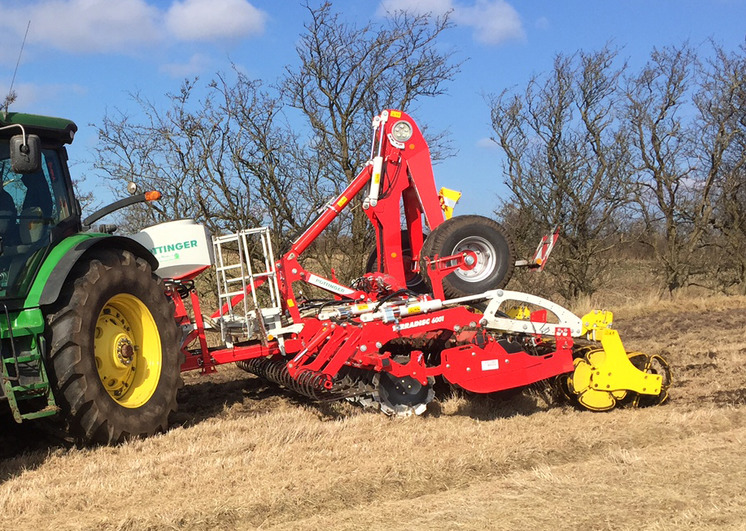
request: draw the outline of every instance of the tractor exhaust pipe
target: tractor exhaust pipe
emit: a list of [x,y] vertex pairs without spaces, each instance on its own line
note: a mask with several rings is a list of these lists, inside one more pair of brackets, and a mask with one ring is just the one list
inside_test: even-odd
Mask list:
[[85,228],[90,228],[92,224],[107,215],[120,209],[137,203],[154,201],[161,198],[161,193],[158,191],[148,191],[143,193],[124,198],[114,202],[96,211],[83,220],[82,223]]

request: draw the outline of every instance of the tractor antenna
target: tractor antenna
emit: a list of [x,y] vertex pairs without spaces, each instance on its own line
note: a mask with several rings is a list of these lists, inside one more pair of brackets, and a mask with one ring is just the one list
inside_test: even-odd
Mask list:
[[27,26],[21,46],[19,54],[12,78],[10,86],[9,91],[4,101],[3,106],[3,118],[7,117],[8,110],[10,105],[16,100],[17,96],[13,89],[17,72],[19,67],[20,62],[25,44],[29,31],[31,20],[29,20]]

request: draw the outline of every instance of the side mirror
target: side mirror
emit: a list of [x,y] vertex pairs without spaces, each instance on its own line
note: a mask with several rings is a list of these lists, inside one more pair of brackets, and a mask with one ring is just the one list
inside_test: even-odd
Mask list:
[[10,150],[11,166],[13,171],[20,174],[24,174],[35,173],[41,169],[41,159],[40,138],[36,135],[26,135],[26,141],[24,144],[24,135],[16,135],[10,138]]

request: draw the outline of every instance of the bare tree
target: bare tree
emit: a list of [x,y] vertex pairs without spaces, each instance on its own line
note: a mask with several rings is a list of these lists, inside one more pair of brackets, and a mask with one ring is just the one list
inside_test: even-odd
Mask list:
[[[208,186],[204,182],[204,177],[210,169],[209,165],[213,152],[220,151],[223,142],[221,129],[209,116],[212,103],[209,99],[197,105],[192,104],[194,88],[197,80],[186,80],[178,93],[168,95],[170,106],[164,111],[157,105],[138,94],[132,94],[131,99],[138,107],[143,119],[138,121],[121,111],[106,115],[99,130],[99,144],[96,168],[110,175],[115,182],[132,180],[146,188],[157,189],[163,193],[163,199],[153,208],[130,209],[124,219],[125,228],[134,230],[148,224],[180,218],[197,218],[206,222],[213,231],[220,230],[223,217],[216,218],[215,213],[221,208],[215,201]],[[238,203],[236,211],[245,205]]]
[[617,111],[621,96],[618,90],[618,81],[627,65],[616,65],[617,52],[607,47],[596,53],[580,52],[572,56],[558,55],[549,75],[532,77],[524,91],[504,91],[490,101],[495,140],[506,154],[504,173],[511,196],[503,202],[504,220],[515,229],[518,236],[530,237],[559,224],[563,229],[563,244],[555,253],[553,271],[564,280],[559,285],[560,293],[567,298],[593,293],[606,264],[607,251],[618,241],[616,216],[626,203],[625,177],[628,165],[627,143]]
[[634,155],[637,204],[645,225],[641,240],[653,248],[662,273],[664,286],[671,292],[687,284],[692,274],[692,254],[698,242],[699,235],[691,223],[696,209],[695,162],[692,147],[692,128],[687,126],[686,107],[691,95],[696,57],[687,44],[678,48],[667,48],[653,51],[649,62],[638,75],[631,78],[627,90],[628,105],[627,109]]
[[278,96],[262,89],[261,82],[250,79],[234,68],[237,78],[231,83],[221,74],[209,85],[220,95],[221,101],[218,112],[231,134],[226,138],[226,149],[229,153],[236,182],[223,178],[213,183],[216,190],[230,190],[222,193],[242,193],[251,197],[251,202],[260,214],[260,221],[273,229],[277,245],[285,245],[312,220],[316,212],[336,189],[325,162],[291,126],[284,115],[285,104]]
[[[414,16],[403,12],[392,13],[383,23],[369,23],[361,27],[346,22],[326,3],[317,8],[308,7],[310,21],[296,48],[301,63],[297,68],[288,67],[283,84],[284,94],[290,104],[300,110],[313,129],[313,148],[327,161],[330,171],[335,172],[338,190],[344,188],[362,168],[369,155],[372,117],[385,108],[410,109],[418,99],[443,94],[445,82],[452,79],[459,67],[451,61],[452,54],[436,47],[438,37],[450,26],[448,17],[436,18],[429,15]],[[349,243],[342,268],[343,277],[353,270],[359,272],[366,260],[371,241],[367,218],[361,210],[359,202],[354,201],[351,214],[334,227],[340,232],[338,237],[347,239]]]
[[704,133],[697,136],[700,140],[701,159],[706,162],[709,174],[711,174],[714,199],[703,214],[712,216],[702,221],[707,226],[703,230],[708,259],[708,269],[713,272],[720,288],[725,290],[735,285],[740,286],[740,292],[746,294],[746,58],[743,44],[737,52],[728,53],[721,46],[713,45],[714,57],[709,61],[704,70],[701,88],[695,99],[699,115],[700,128]]
[[[739,119],[744,77],[742,59],[727,54],[716,46],[713,60],[704,63],[699,61],[691,48],[685,44],[653,51],[650,60],[641,73],[631,79],[627,89],[629,121],[633,138],[637,204],[646,229],[641,237],[655,252],[664,287],[670,293],[684,286],[708,282],[723,268],[717,259],[718,237],[726,232],[733,235],[739,225],[725,223],[725,212],[737,205],[730,200],[738,197],[738,185],[745,162],[743,144],[738,141],[744,135]],[[721,216],[720,235],[712,231],[719,200]],[[737,235],[730,245],[739,244]]]
[[[198,99],[198,80],[186,80],[177,93],[168,95],[169,104],[164,108],[135,93],[132,97],[141,119],[120,111],[105,117],[99,131],[98,168],[118,181],[136,179],[146,186],[161,189],[166,199],[154,210],[141,210],[131,227],[181,217],[194,217],[206,223],[215,234],[263,224],[271,226],[280,246],[293,239],[315,215],[316,211],[343,189],[362,168],[369,154],[372,117],[386,107],[410,110],[418,99],[442,94],[445,85],[459,68],[437,44],[438,36],[449,27],[448,19],[395,13],[380,23],[370,23],[361,28],[347,24],[328,2],[317,8],[307,7],[311,18],[297,48],[300,65],[289,67],[277,87],[250,79],[235,68],[231,75],[217,74]],[[333,266],[345,281],[360,274],[370,245],[368,221],[358,205],[353,205],[351,216],[341,218],[318,245],[313,258],[328,269]]]

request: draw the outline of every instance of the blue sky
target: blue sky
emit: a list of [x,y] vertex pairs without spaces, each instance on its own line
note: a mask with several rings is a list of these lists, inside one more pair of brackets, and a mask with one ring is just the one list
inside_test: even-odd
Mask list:
[[[0,100],[7,94],[27,24],[32,21],[15,83],[18,99],[11,110],[61,116],[75,120],[81,130],[69,151],[74,173],[86,175],[85,186],[109,194],[87,162],[93,159],[96,140],[94,125],[100,124],[108,109],[136,110],[128,95],[134,91],[156,102],[167,92],[175,92],[185,77],[199,76],[206,83],[219,71],[228,71],[233,61],[252,76],[270,83],[282,75],[284,67],[296,61],[295,45],[309,15],[299,0],[0,0]],[[573,1],[539,0],[527,2],[495,0],[351,0],[333,2],[349,21],[361,24],[384,17],[386,8],[442,12],[451,10],[456,27],[443,36],[442,45],[454,49],[458,60],[467,60],[445,96],[419,104],[413,117],[436,129],[449,130],[457,155],[435,166],[436,184],[460,190],[465,194],[456,212],[490,214],[504,193],[500,150],[490,143],[489,108],[484,96],[524,85],[531,75],[548,71],[556,54],[598,50],[608,42],[617,46],[633,68],[643,65],[653,48],[689,41],[692,46],[706,48],[710,38],[731,50],[744,43],[746,32],[746,0],[676,1]]]

